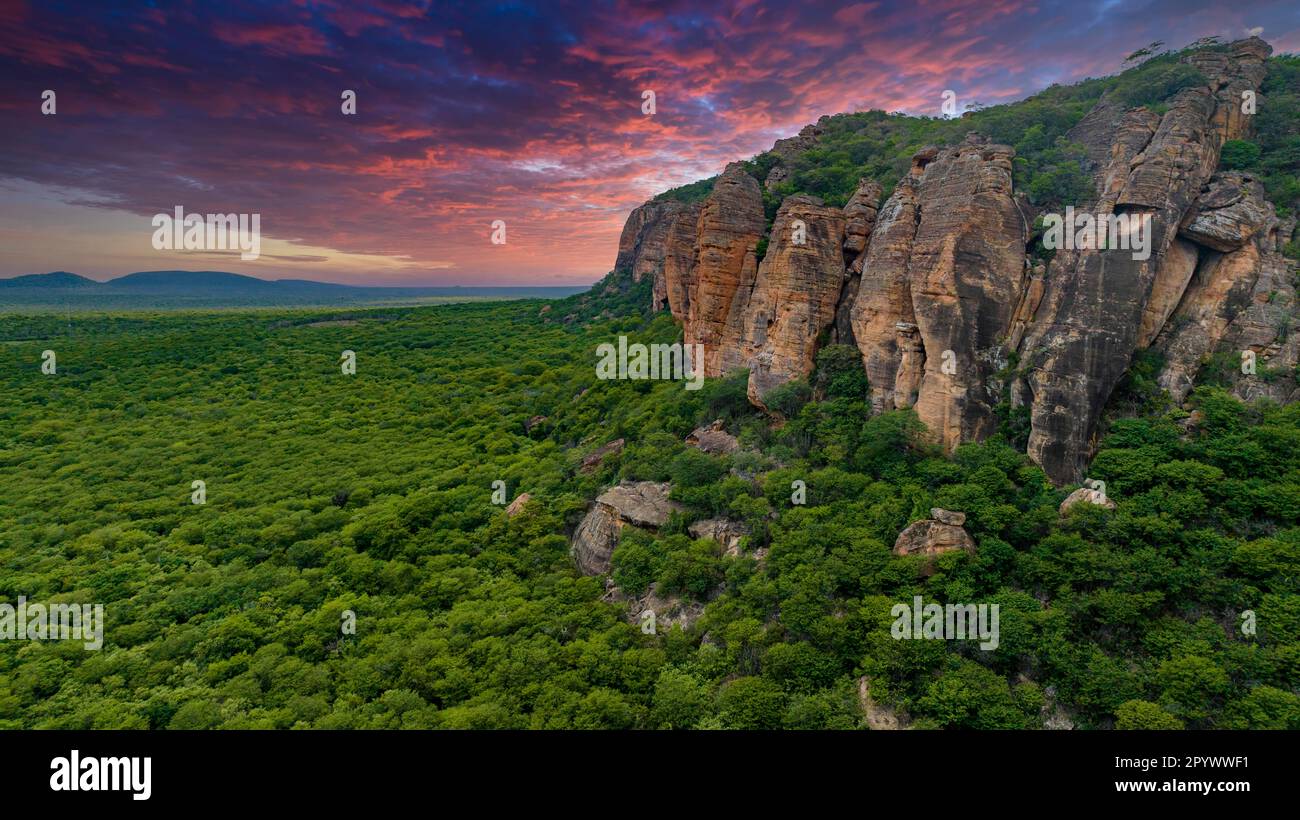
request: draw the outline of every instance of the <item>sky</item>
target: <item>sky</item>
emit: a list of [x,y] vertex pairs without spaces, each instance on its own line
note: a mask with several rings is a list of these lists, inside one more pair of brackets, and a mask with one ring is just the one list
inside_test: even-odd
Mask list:
[[[906,2],[731,2],[457,3],[344,0],[257,2],[79,2],[0,0],[0,277],[67,269],[100,281],[138,270],[217,269],[257,276],[382,285],[584,285],[611,269],[622,224],[632,209],[659,191],[718,173],[728,162],[752,156],[826,114],[872,109],[938,116],[946,88],[962,103],[1013,101],[1055,84],[1116,72],[1127,54],[1158,39],[1175,48],[1210,34],[1234,40],[1257,32],[1281,52],[1300,52],[1300,3],[1240,0],[1229,3],[1188,0],[910,0]],[[155,249],[153,216],[185,212],[259,214],[262,244],[257,260],[242,260],[237,252]],[[355,92],[355,114],[344,114],[344,91]],[[42,113],[45,91],[54,91],[54,114]],[[654,114],[642,112],[647,89],[654,92]],[[493,243],[496,221],[504,222],[504,244]]]

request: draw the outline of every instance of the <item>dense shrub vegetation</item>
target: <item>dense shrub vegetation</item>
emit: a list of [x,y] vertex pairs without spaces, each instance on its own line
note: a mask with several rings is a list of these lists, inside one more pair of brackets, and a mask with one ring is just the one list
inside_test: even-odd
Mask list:
[[[788,421],[775,428],[747,406],[743,375],[687,392],[679,383],[594,380],[595,345],[626,333],[641,341],[672,341],[679,333],[666,316],[601,319],[600,299],[588,295],[550,304],[523,302],[350,312],[348,322],[308,311],[110,317],[6,317],[0,347],[0,600],[103,602],[108,622],[102,651],[85,651],[78,642],[0,642],[0,725],[44,727],[732,727],[851,728],[863,726],[855,682],[869,675],[876,700],[904,710],[922,727],[1036,727],[1057,704],[1081,726],[1300,727],[1300,407],[1245,407],[1212,386],[1194,394],[1195,415],[1170,407],[1114,422],[1091,471],[1119,508],[1082,507],[1062,519],[1056,510],[1063,497],[1025,457],[997,439],[944,457],[927,445],[914,415],[867,416],[864,378],[851,350],[827,347],[811,380],[787,399]],[[670,480],[689,514],[655,534],[630,531],[616,553],[616,577],[630,592],[649,586],[708,602],[695,629],[643,634],[568,558],[568,538],[591,498],[619,478]],[[893,640],[889,608],[918,594],[932,601],[1000,603],[1000,646],[991,652],[964,641]],[[979,553],[943,555],[928,576],[920,560],[890,554],[897,532],[934,506],[964,511]],[[685,533],[690,520],[723,514],[753,529],[740,558]],[[746,446],[734,456],[708,456],[682,444],[695,425],[721,418]],[[535,500],[513,519],[491,502],[495,480]],[[578,471],[581,456],[619,436],[628,446],[589,475]],[[341,350],[357,351],[357,375],[340,374]],[[41,350],[57,351],[58,374],[40,373]],[[207,481],[207,504],[190,504],[192,480]],[[807,505],[791,505],[792,481],[806,481]],[[356,635],[340,634],[345,610],[356,612]],[[1254,612],[1258,634],[1241,632],[1245,611]],[[613,281],[608,299],[630,297]],[[583,312],[595,323],[562,320]]]

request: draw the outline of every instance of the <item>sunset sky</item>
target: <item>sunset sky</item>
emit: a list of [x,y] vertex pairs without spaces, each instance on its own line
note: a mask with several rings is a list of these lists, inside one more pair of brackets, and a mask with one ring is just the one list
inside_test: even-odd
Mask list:
[[[1115,72],[1126,54],[1157,39],[1178,47],[1207,34],[1237,39],[1256,29],[1279,52],[1300,50],[1300,5],[1293,0],[1105,2],[914,0],[907,2],[434,3],[345,0],[285,2],[0,2],[0,277],[64,269],[102,280],[141,269],[222,269],[261,277],[401,285],[570,285],[591,283],[610,269],[627,212],[658,191],[717,173],[729,161],[749,157],[825,114],[874,108],[937,116],[944,88],[986,104],[1014,100],[1050,85]],[[189,212],[260,213],[263,257],[155,251],[150,217],[181,205]],[[343,90],[357,92],[357,116],[340,112]],[[491,244],[492,221],[507,223],[507,244]],[[642,90],[656,92],[656,115],[642,115]],[[57,114],[41,114],[42,91],[57,94]]]

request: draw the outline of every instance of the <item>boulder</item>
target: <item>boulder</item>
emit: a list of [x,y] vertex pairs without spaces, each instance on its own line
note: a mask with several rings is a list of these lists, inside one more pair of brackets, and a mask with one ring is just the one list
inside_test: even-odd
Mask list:
[[526,505],[531,501],[532,497],[530,494],[525,492],[516,497],[505,509],[505,514],[509,517],[513,517],[523,510]]
[[681,505],[668,499],[671,484],[642,481],[624,481],[600,495],[576,530],[570,549],[579,570],[586,575],[598,575],[610,572],[612,552],[617,544],[623,527],[629,525],[654,530],[666,524],[673,513],[683,511]]
[[605,492],[596,499],[597,504],[611,507],[622,521],[641,527],[657,528],[666,524],[673,513],[680,512],[685,508],[676,502],[669,500],[671,486],[668,482],[630,481],[625,480]]
[[580,472],[585,473],[590,473],[597,470],[606,456],[622,452],[626,443],[624,438],[618,438],[599,447],[583,458],[581,463]]
[[1181,236],[1200,245],[1226,253],[1238,249],[1260,230],[1266,226],[1273,217],[1273,208],[1266,198],[1261,184],[1251,176],[1237,172],[1226,172],[1214,176],[1202,191],[1191,219],[1179,229]]
[[573,538],[570,549],[578,569],[584,575],[600,575],[610,572],[612,553],[618,541],[622,525],[616,511],[607,505],[597,503],[588,512],[580,524]]
[[726,431],[724,424],[721,420],[717,420],[710,425],[698,427],[686,437],[685,443],[709,454],[728,454],[737,451],[740,445],[738,439]]
[[1059,508],[1060,515],[1065,515],[1072,508],[1079,504],[1086,503],[1098,505],[1111,510],[1116,508],[1115,503],[1100,492],[1083,486],[1071,493],[1061,504]]
[[919,555],[930,557],[956,551],[964,551],[972,554],[977,550],[974,541],[962,526],[946,523],[933,519],[923,519],[908,526],[899,535],[893,548],[893,553],[900,556]]
[[940,508],[931,508],[930,512],[931,518],[944,524],[956,526],[963,526],[966,520],[966,514],[963,512],[956,512],[947,510]]

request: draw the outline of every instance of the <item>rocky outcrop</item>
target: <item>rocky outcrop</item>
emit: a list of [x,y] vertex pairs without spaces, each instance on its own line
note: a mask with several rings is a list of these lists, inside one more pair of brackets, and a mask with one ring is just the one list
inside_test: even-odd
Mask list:
[[506,516],[512,518],[521,512],[531,500],[532,496],[528,493],[523,493],[518,496],[506,507],[505,512]]
[[869,729],[881,731],[889,731],[904,730],[910,728],[910,718],[905,714],[878,703],[871,694],[871,682],[869,677],[864,676],[858,679],[858,689],[859,705]]
[[962,526],[965,521],[965,513],[955,513],[935,508],[931,513],[933,517],[915,522],[904,529],[899,535],[893,548],[893,553],[900,556],[919,555],[931,557],[950,552],[961,551],[973,553],[977,550],[973,540]]
[[1013,197],[1011,176],[1013,149],[969,137],[964,145],[939,157],[926,171],[921,182],[922,211],[909,266],[914,313],[925,355],[923,374],[915,407],[918,415],[949,452],[964,440],[982,439],[997,429],[993,409],[999,399],[989,388],[990,377],[1005,364],[1001,343],[1015,311],[1026,279],[1024,252],[1030,226]]
[[1201,246],[1226,253],[1239,249],[1257,233],[1268,228],[1274,217],[1272,205],[1267,202],[1261,184],[1249,175],[1238,172],[1228,172],[1215,175],[1205,187],[1197,201],[1195,210],[1190,219],[1180,230],[1181,236]]
[[[1057,484],[1080,480],[1092,448],[1092,436],[1102,410],[1141,342],[1155,335],[1157,318],[1180,300],[1180,285],[1190,281],[1190,249],[1175,242],[1179,229],[1214,171],[1223,138],[1236,130],[1225,107],[1240,106],[1242,87],[1257,88],[1268,47],[1235,43],[1227,59],[1214,58],[1208,86],[1187,87],[1176,94],[1152,130],[1150,111],[1124,113],[1105,168],[1097,171],[1094,213],[1141,216],[1150,220],[1148,258],[1122,248],[1089,248],[1058,253],[1051,266],[1035,324],[1023,343],[1022,358],[1030,368],[1017,398],[1030,406],[1029,454]],[[1084,136],[1096,139],[1095,119]]]
[[599,575],[610,572],[612,553],[618,541],[622,526],[616,510],[609,506],[597,502],[585,516],[575,533],[570,549],[578,569],[583,575]]
[[688,526],[688,531],[692,538],[703,540],[711,540],[718,544],[723,550],[723,554],[727,556],[736,557],[740,555],[740,546],[742,539],[750,534],[750,528],[743,523],[722,517],[698,521]]
[[672,514],[683,509],[678,503],[669,500],[670,485],[665,483],[624,481],[600,495],[577,529],[571,544],[571,552],[580,571],[586,575],[598,575],[610,572],[612,554],[624,526],[629,525],[654,530],[666,524]]
[[716,420],[712,424],[695,428],[685,439],[685,443],[706,453],[718,455],[732,453],[739,449],[740,445],[738,439],[726,431],[722,420]]
[[912,406],[918,389],[924,357],[920,344],[912,303],[908,264],[919,218],[918,198],[919,178],[934,155],[923,152],[914,157],[911,174],[902,180],[881,209],[865,256],[854,265],[862,272],[850,318],[852,330],[863,359],[870,387],[872,410],[878,412]]
[[763,397],[782,384],[807,375],[813,369],[816,343],[821,333],[832,325],[844,278],[843,250],[845,219],[842,210],[827,206],[815,197],[798,195],[785,198],[776,216],[767,248],[751,292],[742,341],[742,359],[749,367],[748,397],[756,406],[764,407]]
[[1101,506],[1105,509],[1113,510],[1117,505],[1100,491],[1084,487],[1076,490],[1064,499],[1059,508],[1059,514],[1064,516],[1073,508],[1081,504],[1089,504]]
[[704,345],[704,376],[715,377],[741,366],[740,344],[751,291],[757,272],[757,247],[765,227],[762,197],[758,184],[739,163],[732,163],[717,180],[699,215],[687,310],[683,328],[685,343]]
[[863,178],[844,208],[845,232],[843,247],[845,269],[842,286],[835,313],[832,340],[835,344],[854,345],[855,341],[852,329],[851,312],[859,290],[863,258],[879,214],[882,189],[880,184],[869,178]]
[[667,235],[674,218],[688,208],[682,203],[671,200],[653,200],[635,209],[629,217],[620,236],[618,254],[615,265],[616,270],[631,271],[634,282],[639,282],[647,276],[652,277],[656,305],[662,305],[666,299],[666,285],[663,269],[668,248]]
[[989,390],[989,378],[1005,364],[1003,345],[1028,277],[1024,252],[1029,226],[1013,195],[1011,173],[1013,150],[972,135],[961,146],[946,150],[926,149],[915,155],[911,172],[885,206],[862,263],[862,277],[852,314],[854,339],[862,353],[872,391],[872,405],[878,411],[911,406],[946,448],[991,434],[997,425],[992,411],[999,398]]
[[[610,581],[604,600],[611,603],[626,604],[626,621],[653,634],[658,634],[676,625],[684,631],[691,631],[704,612],[705,604],[690,597],[674,593],[662,593],[657,583],[652,583],[644,593],[639,595],[629,595]],[[653,621],[647,616],[653,612]]]
[[599,447],[583,458],[581,463],[580,472],[585,473],[591,473],[596,471],[607,456],[622,452],[626,443],[624,438],[618,438]]
[[[771,390],[811,373],[821,343],[855,344],[868,379],[872,413],[911,407],[945,449],[989,436],[999,427],[995,409],[1006,402],[1029,412],[1028,453],[1058,486],[1081,481],[1103,409],[1137,351],[1154,346],[1166,357],[1158,382],[1176,399],[1184,398],[1204,366],[1250,352],[1257,371],[1227,374],[1238,396],[1289,401],[1299,395],[1294,377],[1300,339],[1290,328],[1297,309],[1292,263],[1280,254],[1295,225],[1278,221],[1258,182],[1245,173],[1215,173],[1224,140],[1249,137],[1252,122],[1241,106],[1244,91],[1259,92],[1270,47],[1257,37],[1184,55],[1202,76],[1155,108],[1126,108],[1120,91],[1106,93],[1066,136],[1068,144],[1081,146],[1091,191],[1072,206],[1078,214],[1146,220],[1148,249],[1101,244],[1059,248],[1046,266],[1027,253],[1040,214],[1012,184],[1013,149],[970,133],[960,145],[922,148],[883,205],[880,185],[864,178],[841,211],[799,193],[784,198],[766,237],[762,190],[743,164],[728,166],[702,205],[650,202],[631,216],[620,244],[619,265],[642,277],[656,270],[655,307],[666,305],[683,325],[684,342],[705,344],[704,375],[713,377],[748,368],[750,401],[761,407]],[[775,161],[765,179],[769,191],[788,178],[789,169],[827,133],[821,121],[773,147]]]
[[770,170],[764,181],[764,187],[771,191],[790,177],[790,167],[798,156],[816,146],[819,138],[824,132],[823,124],[828,117],[823,117],[817,124],[805,126],[795,137],[777,140],[771,151],[777,158],[777,162]]
[[1300,338],[1293,332],[1297,306],[1294,264],[1280,254],[1282,248],[1290,239],[1295,222],[1278,220],[1258,181],[1244,174],[1217,175],[1206,188],[1195,214],[1183,229],[1183,235],[1205,241],[1197,271],[1173,317],[1156,341],[1165,363],[1156,380],[1178,402],[1186,397],[1206,364],[1220,372],[1213,374],[1232,383],[1234,393],[1246,401],[1266,397],[1283,403],[1298,399],[1295,371],[1300,357]]

